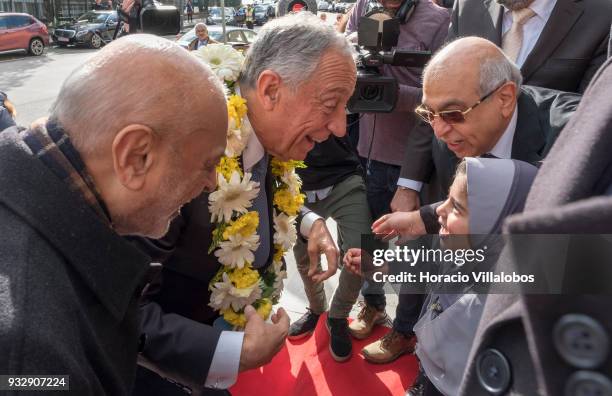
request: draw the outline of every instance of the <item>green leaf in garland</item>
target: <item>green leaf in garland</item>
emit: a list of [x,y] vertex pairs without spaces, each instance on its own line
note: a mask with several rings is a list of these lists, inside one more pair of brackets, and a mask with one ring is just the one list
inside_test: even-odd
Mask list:
[[208,254],[211,254],[213,251],[217,249],[220,243],[220,242],[224,241],[223,236],[224,231],[227,227],[227,223],[223,222],[222,221],[212,232],[212,241],[210,246],[208,250]]

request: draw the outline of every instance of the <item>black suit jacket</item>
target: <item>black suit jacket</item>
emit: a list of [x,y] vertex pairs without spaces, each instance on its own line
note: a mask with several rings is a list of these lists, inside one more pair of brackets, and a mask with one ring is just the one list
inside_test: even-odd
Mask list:
[[[201,389],[205,381],[221,331],[211,326],[218,315],[208,304],[210,300],[209,282],[221,267],[214,253],[208,254],[213,229],[208,208],[208,193],[203,193],[181,209],[181,215],[173,221],[166,236],[160,240],[152,240],[144,238],[131,238],[145,251],[156,261],[162,263],[159,273],[148,286],[144,294],[141,309],[141,329],[145,340],[138,363],[162,376],[188,387],[195,391]],[[269,167],[265,181],[270,216],[272,215],[272,175]],[[273,247],[272,242],[270,256],[262,270],[272,263],[273,256]],[[270,217],[269,238],[271,242],[273,236],[273,222]]]
[[[554,143],[560,132],[576,109],[582,95],[534,87],[522,86],[517,102],[517,123],[512,146],[511,158],[539,165]],[[437,171],[437,181],[442,194],[441,199],[447,195],[459,160],[447,147],[442,141],[434,139],[432,151],[432,160]],[[424,206],[421,211],[428,233],[437,233],[438,225],[435,210],[437,204]]]
[[[535,46],[521,68],[524,84],[572,92],[583,92],[597,70],[605,62],[612,18],[612,2],[605,0],[558,0]],[[456,0],[454,7],[447,41],[466,36],[479,36],[487,39],[501,47],[503,8],[494,0]],[[408,136],[406,153],[400,177],[419,181],[428,182],[435,171],[440,172],[433,167],[431,159],[431,137],[433,133],[429,125],[423,123],[416,126]]]
[[[498,350],[506,360],[512,373],[507,394],[532,394],[535,388],[541,396],[560,396],[577,384],[577,375],[583,376],[583,386],[589,386],[595,391],[598,383],[592,379],[598,375],[612,381],[612,352],[604,340],[612,333],[611,295],[588,295],[576,293],[572,295],[492,295],[488,296],[469,359],[460,394],[468,396],[490,395],[482,386],[477,360],[489,347]],[[609,90],[612,85],[612,60],[609,60],[594,78],[573,118],[563,131],[544,162],[534,182],[527,200],[524,213],[510,217],[507,221],[506,230],[514,234],[612,234],[612,157],[609,152],[612,145],[612,97]],[[584,259],[584,251],[579,251],[577,261],[566,260],[566,277],[574,271],[585,285],[596,285],[603,280],[609,285],[608,262],[592,263]],[[559,328],[562,318],[568,331],[564,337],[555,337],[554,330]],[[593,354],[604,351],[604,360],[594,364]],[[597,326],[604,328],[604,337],[597,337]],[[576,358],[581,359],[588,367],[576,363]],[[594,264],[600,267],[593,270],[585,268]]]

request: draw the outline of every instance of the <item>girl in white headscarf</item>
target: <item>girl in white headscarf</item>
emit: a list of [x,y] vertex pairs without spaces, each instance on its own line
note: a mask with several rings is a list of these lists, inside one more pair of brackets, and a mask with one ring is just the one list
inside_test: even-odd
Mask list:
[[[510,215],[522,211],[528,193],[538,168],[524,162],[508,159],[478,158],[466,158],[459,165],[447,200],[436,209],[440,224],[439,239],[441,249],[478,249],[486,246],[485,260],[479,269],[491,269],[503,247],[501,232],[504,219]],[[416,351],[426,378],[422,372],[414,386],[422,387],[419,394],[432,395],[441,393],[448,396],[457,395],[482,311],[486,295],[470,293],[471,284],[464,284],[460,290],[454,289],[449,291],[438,285],[432,285],[431,291],[425,301],[421,318],[414,328],[418,342]],[[375,228],[388,230],[393,229],[389,235],[403,236],[397,230],[403,228],[401,211],[384,216],[377,223]],[[350,249],[343,260],[350,270],[358,274],[362,273],[361,249]],[[458,270],[454,265],[439,264],[438,273],[447,273]],[[470,269],[467,264],[459,269],[464,273],[468,273]]]
[[[522,211],[530,187],[538,169],[527,163],[515,160],[482,158],[466,158],[459,166],[447,200],[436,211],[439,217],[441,246],[446,249],[478,249],[486,246],[486,263],[494,263],[499,255],[503,246],[503,240],[500,236],[504,219],[509,215]],[[443,395],[456,395],[464,373],[468,357],[483,308],[486,295],[469,293],[469,285],[465,294],[447,294],[440,288],[435,288],[428,296],[424,305],[422,317],[414,328],[418,341],[416,353],[428,379]],[[470,269],[465,266],[460,269],[465,273]]]

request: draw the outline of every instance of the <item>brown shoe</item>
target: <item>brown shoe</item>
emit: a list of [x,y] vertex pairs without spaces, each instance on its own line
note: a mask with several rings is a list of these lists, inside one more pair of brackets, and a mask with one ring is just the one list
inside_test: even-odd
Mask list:
[[361,350],[366,360],[372,363],[382,364],[391,362],[403,355],[409,353],[414,353],[417,339],[415,335],[409,336],[408,337],[392,329],[389,333],[377,341],[368,345]]
[[357,319],[352,321],[349,325],[349,330],[352,336],[358,339],[364,339],[370,336],[375,325],[381,325],[390,321],[385,311],[380,311],[366,304],[363,304],[363,308],[359,313]]

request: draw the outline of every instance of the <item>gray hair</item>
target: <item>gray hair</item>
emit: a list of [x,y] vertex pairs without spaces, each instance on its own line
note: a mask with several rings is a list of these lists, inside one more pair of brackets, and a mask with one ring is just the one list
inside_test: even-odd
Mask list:
[[196,24],[195,23],[194,30],[195,31],[197,32],[198,28],[202,28],[202,27],[206,29],[207,32],[208,30],[208,29],[205,23],[201,22],[200,22]]
[[278,18],[266,24],[258,33],[258,37],[248,50],[243,68],[239,80],[240,86],[249,89],[255,88],[257,80],[262,72],[266,70],[271,70],[277,73],[288,86],[293,89],[297,88],[301,83],[310,79],[318,66],[321,56],[329,49],[335,49],[354,58],[355,52],[344,36],[336,31],[333,26],[325,23],[310,12],[300,12]]
[[510,81],[515,83],[518,89],[521,87],[522,81],[522,76],[520,70],[517,65],[502,52],[500,51],[502,56],[486,59],[480,64],[479,77],[479,90],[480,95],[485,95],[491,92],[500,86],[503,82]]
[[82,154],[93,154],[104,149],[121,129],[131,124],[147,125],[159,135],[171,135],[168,140],[173,141],[193,130],[201,121],[196,111],[189,111],[199,104],[197,98],[217,98],[224,101],[223,86],[209,68],[182,48],[169,40],[146,34],[125,36],[106,46],[72,73],[64,82],[57,98],[51,109],[50,117],[59,121],[66,130],[77,150]]

